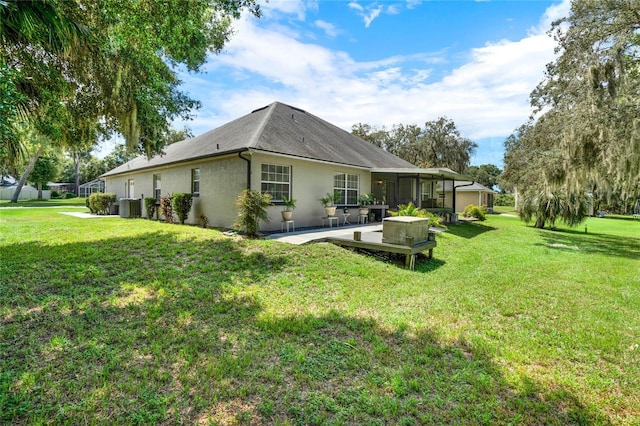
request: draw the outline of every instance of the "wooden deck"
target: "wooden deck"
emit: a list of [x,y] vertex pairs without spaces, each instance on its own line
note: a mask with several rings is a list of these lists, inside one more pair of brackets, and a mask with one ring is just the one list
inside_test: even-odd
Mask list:
[[431,232],[429,234],[429,240],[411,245],[405,245],[382,243],[382,232],[360,232],[358,240],[357,231],[350,236],[345,235],[328,237],[327,241],[340,246],[360,248],[363,249],[405,254],[405,266],[413,271],[415,264],[415,258],[418,253],[428,250],[428,259],[432,258],[433,250],[436,247],[435,234]]

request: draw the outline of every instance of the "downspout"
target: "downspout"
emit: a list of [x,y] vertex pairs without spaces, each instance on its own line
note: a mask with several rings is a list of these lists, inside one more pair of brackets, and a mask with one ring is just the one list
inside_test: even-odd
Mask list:
[[472,181],[472,182],[468,184],[460,185],[456,186],[455,184],[455,180],[453,180],[453,199],[453,212],[455,215],[456,211],[456,189],[461,187],[472,186],[475,182],[476,181]]
[[247,148],[246,150],[238,152],[238,154],[239,158],[247,162],[247,190],[251,190],[251,165],[252,165],[251,161],[251,157],[247,158],[245,158],[242,154],[249,151]]

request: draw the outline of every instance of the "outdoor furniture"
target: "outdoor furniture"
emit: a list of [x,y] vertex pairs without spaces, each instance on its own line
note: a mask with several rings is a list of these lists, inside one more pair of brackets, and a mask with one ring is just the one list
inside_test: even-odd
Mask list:
[[358,222],[360,224],[364,224],[368,222],[368,214],[364,214],[366,215],[359,215]]
[[281,230],[283,233],[286,225],[286,232],[289,232],[289,228],[290,226],[292,227],[292,231],[295,231],[295,227],[294,220],[282,220],[281,223]]
[[342,213],[343,217],[343,226],[347,225],[348,224],[352,224],[348,221],[348,217],[350,216],[350,213]]
[[333,224],[334,220],[335,222],[336,228],[339,224],[339,218],[336,216],[328,216],[322,218],[323,222],[323,228],[325,225],[325,223],[328,223],[328,226],[331,228]]

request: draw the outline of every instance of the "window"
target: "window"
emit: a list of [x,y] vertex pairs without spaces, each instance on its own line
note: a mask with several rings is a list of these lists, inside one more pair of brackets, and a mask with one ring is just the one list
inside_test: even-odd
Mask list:
[[337,197],[336,204],[347,205],[358,205],[359,187],[359,175],[355,174],[339,173],[334,173],[334,193]]
[[191,178],[192,180],[191,191],[193,195],[199,195],[200,181],[200,170],[199,168],[195,168],[191,170]]
[[161,192],[161,175],[159,174],[154,174],[153,177],[153,185],[154,196],[157,202],[160,200]]
[[129,179],[126,184],[126,197],[129,198],[135,198],[135,191],[134,186],[135,188],[134,179]]
[[291,198],[291,167],[287,166],[270,164],[261,164],[261,192],[271,194],[273,202],[282,201],[285,196],[289,199]]

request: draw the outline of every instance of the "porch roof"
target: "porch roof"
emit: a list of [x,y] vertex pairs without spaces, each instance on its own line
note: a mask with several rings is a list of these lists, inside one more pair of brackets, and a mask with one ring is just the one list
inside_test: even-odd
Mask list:
[[422,178],[431,179],[467,180],[473,181],[473,178],[462,175],[448,168],[372,168],[371,173],[384,173],[404,175],[414,176],[418,175]]

